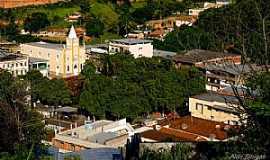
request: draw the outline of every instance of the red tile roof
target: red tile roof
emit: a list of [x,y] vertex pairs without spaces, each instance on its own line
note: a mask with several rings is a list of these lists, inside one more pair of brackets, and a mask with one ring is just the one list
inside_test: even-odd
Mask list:
[[[181,136],[184,134],[179,134],[182,133],[190,133],[194,135],[198,135],[209,138],[212,137],[219,140],[224,140],[228,138],[228,136],[227,132],[224,128],[228,127],[229,128],[234,128],[234,126],[228,125],[225,124],[221,122],[217,122],[211,121],[189,116],[184,116],[186,117],[181,117],[173,119],[167,119],[160,122],[159,122],[161,126],[164,126],[169,125],[172,136],[173,135]],[[179,131],[179,133],[174,132]],[[169,132],[165,132],[168,133],[169,135]]]

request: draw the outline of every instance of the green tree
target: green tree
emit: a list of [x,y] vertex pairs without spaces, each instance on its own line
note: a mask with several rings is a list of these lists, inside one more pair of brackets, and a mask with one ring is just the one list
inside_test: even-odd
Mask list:
[[87,35],[92,36],[98,37],[103,34],[105,27],[104,29],[104,25],[98,18],[94,18],[92,19],[88,22],[85,24],[86,32]]
[[168,33],[165,38],[163,42],[160,42],[156,40],[154,44],[154,47],[161,49],[166,50],[177,52],[185,51],[193,49],[199,49],[214,50],[219,49],[219,43],[215,38],[213,34],[204,31],[199,28],[195,27],[183,27],[179,29],[177,28],[172,32]]
[[[87,110],[96,116],[101,117],[107,116],[107,117],[119,119],[125,117],[132,119],[146,114],[153,111],[176,111],[183,106],[184,98],[200,92],[204,90],[204,80],[199,71],[195,69],[180,70],[180,72],[174,68],[172,62],[168,60],[159,58],[140,58],[134,59],[132,55],[117,54],[115,55],[106,55],[102,60],[103,66],[101,74],[93,74],[91,64],[86,65],[83,72],[83,76],[86,78],[83,90],[80,97],[80,106]],[[89,69],[90,74],[87,73]]]
[[19,78],[15,78],[9,73],[5,71],[0,71],[0,105],[1,105],[0,110],[0,144],[0,152],[5,152],[8,154],[15,154],[19,156],[13,159],[25,159],[28,157],[34,157],[33,152],[32,154],[34,148],[41,146],[41,141],[44,136],[44,125],[41,120],[42,120],[41,114],[39,114],[24,103],[24,99],[27,94],[26,90],[27,86],[25,82]]
[[90,0],[78,0],[80,1],[75,0],[77,1],[73,0],[74,2],[73,3],[77,4],[75,5],[79,4],[81,12],[84,13],[88,13],[90,10],[90,5],[91,7],[90,2]]
[[135,28],[135,23],[133,22],[133,18],[131,14],[131,7],[129,5],[125,4],[126,5],[122,5],[119,9],[118,14],[119,12],[119,35],[125,35],[129,33],[130,29]]
[[32,13],[31,16],[29,16],[25,19],[24,24],[24,29],[27,31],[32,32],[36,32],[48,26],[50,23],[46,14],[41,12],[34,12],[36,13]]
[[34,70],[29,72],[28,72],[25,78],[29,83],[30,87],[32,102],[39,100],[44,104],[55,105],[66,105],[71,104],[71,94],[64,80],[60,79],[54,79],[50,80],[44,77],[43,76],[39,71]]
[[155,151],[148,149],[144,150],[140,158],[140,159],[145,160],[181,160],[189,160],[192,155],[192,147],[188,144],[186,144],[178,143],[170,149],[166,150],[165,149],[163,150]]
[[201,13],[199,17],[198,26],[205,31],[214,35],[216,40],[222,43],[221,50],[227,49],[229,48],[236,52],[243,54],[244,61],[247,61],[249,57],[250,60],[259,64],[269,64],[269,38],[270,32],[269,28],[270,22],[270,17],[267,11],[270,9],[269,4],[266,0],[238,0],[237,2],[227,7],[216,9],[210,9],[206,11]]

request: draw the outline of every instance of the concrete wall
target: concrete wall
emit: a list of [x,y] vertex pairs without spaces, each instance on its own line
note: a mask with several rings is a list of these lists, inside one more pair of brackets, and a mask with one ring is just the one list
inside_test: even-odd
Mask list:
[[118,137],[112,139],[105,142],[105,145],[107,145],[115,147],[122,147],[127,143],[128,135],[126,134],[124,135],[122,135]]
[[133,58],[144,57],[152,57],[153,55],[153,45],[150,43],[142,44],[130,45],[118,44],[114,43],[110,43],[109,48],[109,52],[112,53],[121,53],[121,52],[125,53],[127,51],[135,57]]
[[[219,106],[223,106],[229,108],[228,104],[225,103],[215,102],[206,101],[193,98],[189,98],[189,111],[191,112],[191,116],[209,120],[220,122],[225,122],[226,124],[229,120],[231,124],[233,120],[234,121],[239,121],[239,117],[237,115],[219,110],[218,111],[215,109],[211,107],[215,105]],[[202,104],[197,106],[197,110],[196,108],[197,103],[198,104]]]

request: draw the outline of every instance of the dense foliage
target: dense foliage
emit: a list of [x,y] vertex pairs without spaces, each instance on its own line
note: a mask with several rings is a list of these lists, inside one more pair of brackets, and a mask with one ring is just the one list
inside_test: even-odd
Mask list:
[[167,150],[165,149],[157,151],[155,151],[147,149],[143,152],[140,158],[142,160],[189,160],[192,155],[192,148],[190,145],[186,144],[179,143],[174,146],[172,146],[172,148]]
[[[248,127],[244,127],[243,132],[245,136],[242,138],[248,143],[246,148],[250,149],[247,151],[255,152],[263,154],[270,155],[270,138],[269,140],[270,134],[270,128],[268,124],[270,123],[270,72],[266,72],[262,73],[257,73],[252,77],[248,80],[248,84],[247,84],[250,89],[250,95],[253,99],[252,100],[248,99],[245,101],[243,105],[247,111],[248,115],[249,115],[248,120]],[[260,137],[254,139],[253,137],[256,133],[260,133]]]
[[214,34],[216,38],[216,41],[223,43],[221,50],[222,49],[226,49],[229,47],[233,47],[233,50],[242,53],[250,58],[254,62],[262,64],[268,64],[269,59],[270,55],[269,50],[270,40],[270,29],[269,31],[270,23],[270,18],[269,14],[270,6],[269,2],[266,0],[238,0],[236,3],[227,7],[216,9],[210,9],[202,13],[199,17],[198,26],[206,32]]
[[155,40],[154,43],[154,47],[163,50],[167,50],[175,52],[187,51],[193,49],[198,49],[215,50],[219,44],[218,43],[215,39],[215,37],[213,34],[206,32],[201,29],[197,27],[189,27],[183,26],[185,27],[177,28],[173,31],[167,34],[163,41]]
[[80,98],[80,106],[87,110],[95,116],[100,117],[111,116],[117,118],[125,117],[132,118],[154,111],[171,111],[178,110],[183,107],[184,98],[202,91],[204,90],[204,80],[199,71],[193,68],[191,69],[176,70],[172,65],[171,61],[158,58],[141,58],[135,59],[130,55],[117,54],[115,55],[105,56],[102,63],[103,67],[100,74],[95,74],[95,70],[91,64],[86,65],[85,70],[88,70],[88,72],[83,71],[82,74],[85,78],[85,85]]
[[93,36],[98,37],[103,34],[104,30],[104,25],[98,18],[94,18],[92,19],[88,22],[87,22],[85,26],[86,30],[86,34],[90,36]]
[[24,28],[25,30],[30,32],[33,33],[31,32],[36,32],[40,30],[41,29],[43,29],[50,24],[50,20],[49,22],[47,15],[45,13],[39,12],[35,12],[37,13],[32,13],[31,16],[27,17],[24,22]]
[[25,104],[25,96],[27,96],[26,87],[27,89],[27,84],[24,80],[18,79],[13,78],[11,74],[5,71],[1,71],[0,74],[0,136],[0,153],[12,154],[16,153],[17,158],[13,159],[24,159],[32,157],[34,149],[37,149],[40,145],[41,141],[44,136],[44,124],[41,122],[42,118],[38,113]]
[[64,80],[60,79],[54,79],[50,80],[42,76],[42,75],[39,71],[33,70],[29,72],[28,72],[26,76],[25,77],[27,78],[25,79],[29,81],[31,87],[30,92],[31,90],[31,97],[33,102],[35,102],[39,99],[43,104],[54,105],[66,105],[71,104],[71,97],[70,92],[65,83]]

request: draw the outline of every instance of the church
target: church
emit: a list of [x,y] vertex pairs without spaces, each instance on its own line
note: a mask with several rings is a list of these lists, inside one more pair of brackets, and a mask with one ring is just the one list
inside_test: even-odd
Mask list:
[[80,46],[79,39],[74,28],[74,26],[72,26],[66,39],[66,44],[58,44],[42,42],[34,42],[23,44],[22,43],[20,47],[21,49],[21,53],[27,55],[27,56],[41,59],[48,60],[49,64],[48,69],[49,67],[49,77],[52,78],[66,78],[74,76],[77,76],[81,71],[85,62],[86,56],[85,46]]

